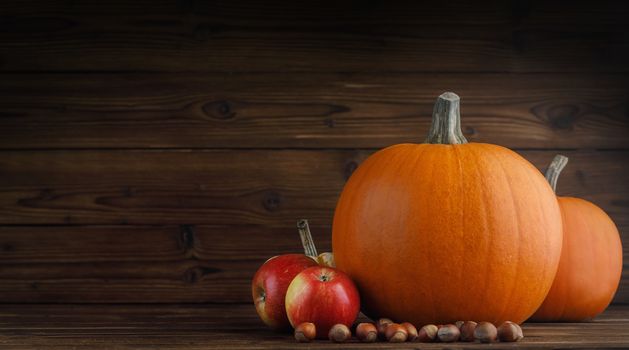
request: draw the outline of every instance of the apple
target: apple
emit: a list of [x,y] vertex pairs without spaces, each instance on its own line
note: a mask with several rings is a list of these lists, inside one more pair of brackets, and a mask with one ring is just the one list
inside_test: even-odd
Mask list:
[[320,339],[327,337],[330,330],[335,324],[343,324],[350,328],[360,312],[360,299],[358,291],[355,285],[348,275],[334,268],[321,266],[307,268],[299,273],[289,285],[285,300],[286,310],[290,324],[294,327],[304,322],[314,323],[316,328],[316,337]]
[[285,302],[285,298],[288,287],[295,276],[302,271],[310,267],[317,266],[317,262],[313,259],[302,254],[287,254],[273,257],[267,260],[258,270],[254,276],[252,282],[252,294],[257,313],[265,324],[276,330],[290,329],[290,324],[286,313]]

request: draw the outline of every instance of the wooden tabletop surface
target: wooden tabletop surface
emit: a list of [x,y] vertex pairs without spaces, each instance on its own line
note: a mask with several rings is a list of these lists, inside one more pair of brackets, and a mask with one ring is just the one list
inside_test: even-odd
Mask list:
[[629,348],[629,306],[613,306],[591,323],[524,324],[525,339],[517,343],[496,343],[488,345],[477,343],[430,344],[416,343],[390,344],[386,343],[362,344],[353,339],[351,343],[333,344],[328,341],[318,341],[308,344],[297,344],[290,334],[276,333],[265,328],[259,320],[252,305],[198,305],[186,304],[182,305],[4,305],[0,307],[0,348],[5,349],[212,349],[328,349],[335,348],[352,349],[367,348],[384,349],[487,348],[496,349],[519,348],[533,349],[546,348],[558,349],[575,348]]

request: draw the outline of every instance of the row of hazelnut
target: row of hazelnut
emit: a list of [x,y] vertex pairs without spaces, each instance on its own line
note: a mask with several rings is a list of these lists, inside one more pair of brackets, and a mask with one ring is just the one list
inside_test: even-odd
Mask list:
[[[406,322],[398,324],[387,318],[380,318],[376,324],[370,323],[359,323],[356,328],[356,336],[360,342],[374,342],[379,339],[391,342],[419,341],[424,342],[454,342],[458,341],[471,342],[478,340],[483,343],[490,343],[499,340],[503,342],[514,342],[523,338],[523,333],[521,327],[515,323],[507,321],[497,328],[490,322],[459,321],[455,324],[437,325],[425,325],[418,331],[413,324]],[[305,322],[295,328],[295,339],[299,342],[310,342],[315,338],[316,328],[313,323]],[[330,329],[328,336],[331,341],[339,343],[347,341],[353,336],[347,325],[337,324]]]
[[454,324],[438,325],[427,325],[422,327],[418,333],[418,340],[421,342],[433,342],[437,341],[444,342],[454,342],[458,341],[467,342],[473,342],[477,340],[483,343],[489,343],[498,341],[507,342],[514,342],[518,341],[524,337],[521,327],[517,324],[508,320],[498,327],[489,322],[459,321]]

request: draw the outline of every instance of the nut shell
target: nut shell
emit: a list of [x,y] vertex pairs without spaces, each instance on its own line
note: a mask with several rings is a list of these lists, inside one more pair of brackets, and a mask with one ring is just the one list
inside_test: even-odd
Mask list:
[[316,259],[319,265],[322,266],[332,267],[332,268],[336,267],[334,259],[333,253],[329,252],[325,252],[320,254],[319,254]]
[[460,337],[460,341],[465,342],[471,342],[475,341],[475,339],[474,332],[477,326],[477,323],[473,321],[466,321],[460,326],[460,330],[461,334]]
[[386,318],[381,318],[376,322],[376,326],[378,333],[378,337],[383,340],[387,339],[386,338],[386,329],[388,325],[393,323],[394,322],[390,319]]
[[339,343],[345,342],[351,338],[351,332],[349,328],[345,325],[343,324],[335,324],[330,330],[328,334],[329,339],[334,342]]
[[297,342],[301,342],[302,343],[311,341],[315,338],[316,334],[316,328],[314,324],[309,322],[305,322],[300,324],[296,327],[294,332],[294,336]]
[[397,343],[404,342],[408,339],[408,333],[405,327],[399,324],[393,323],[387,326],[385,334],[386,338],[389,342]]
[[439,340],[443,342],[449,343],[450,342],[455,342],[459,339],[460,335],[460,331],[459,330],[455,325],[451,324],[447,324],[442,327],[438,329],[437,335]]
[[412,324],[408,322],[404,322],[399,325],[403,326],[406,330],[408,335],[408,341],[415,341],[418,337],[418,332],[415,326]]
[[497,328],[498,339],[503,342],[516,342],[523,338],[523,333],[521,327],[515,323],[510,321],[506,321],[501,325]]
[[474,336],[482,343],[489,343],[497,341],[497,329],[492,323],[488,322],[480,322],[477,326],[474,332]]
[[431,325],[426,325],[421,328],[418,332],[418,340],[421,342],[433,342],[436,340],[437,336],[438,328],[436,325],[430,324]]
[[356,336],[360,342],[365,342],[370,343],[376,341],[378,337],[378,333],[377,329],[375,325],[371,323],[360,323],[356,328]]

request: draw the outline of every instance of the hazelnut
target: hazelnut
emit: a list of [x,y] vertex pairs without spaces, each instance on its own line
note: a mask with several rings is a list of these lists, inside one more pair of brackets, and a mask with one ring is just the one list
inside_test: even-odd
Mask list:
[[362,342],[376,342],[378,335],[377,329],[374,324],[370,323],[360,323],[356,328],[356,337]]
[[386,334],[386,339],[390,342],[396,343],[405,342],[408,337],[408,333],[406,329],[402,325],[394,323],[392,323],[387,326],[385,336]]
[[497,332],[499,340],[503,342],[516,342],[523,338],[523,333],[521,327],[515,323],[507,321],[498,327]]
[[474,332],[477,326],[477,323],[473,321],[466,321],[461,325],[460,330],[460,341],[467,342],[473,342],[475,339]]
[[381,318],[377,321],[376,325],[378,333],[378,337],[383,340],[386,339],[386,329],[388,325],[393,323],[394,322],[390,319],[386,318]]
[[305,322],[298,325],[295,329],[294,336],[297,341],[301,343],[310,342],[315,338],[316,334],[316,328],[314,324],[309,322]]
[[495,326],[491,323],[487,322],[479,322],[474,332],[474,337],[483,343],[488,343],[493,342],[497,340],[497,330]]
[[335,267],[335,263],[333,253],[329,252],[325,252],[320,254],[319,254],[316,259],[318,263],[320,266]]
[[415,326],[412,324],[408,322],[403,322],[405,323],[401,323],[401,327],[402,326],[406,329],[408,336],[408,341],[415,341],[418,337],[418,332]]
[[431,325],[426,325],[421,328],[418,333],[418,338],[420,342],[432,342],[436,340],[438,329],[436,325],[429,324]]
[[455,325],[451,324],[447,324],[442,327],[443,328],[438,329],[437,335],[439,340],[443,342],[455,342],[459,339],[460,335],[460,331],[459,330]]
[[328,334],[329,339],[334,342],[339,343],[345,342],[351,338],[351,332],[349,328],[345,325],[343,324],[335,324],[330,330]]

